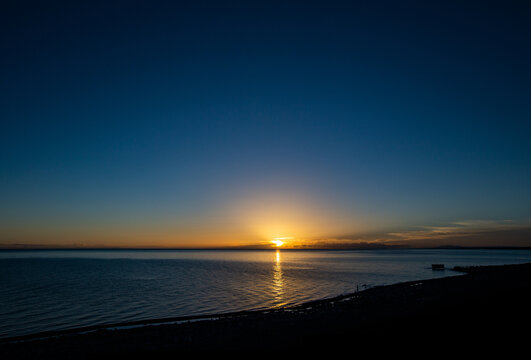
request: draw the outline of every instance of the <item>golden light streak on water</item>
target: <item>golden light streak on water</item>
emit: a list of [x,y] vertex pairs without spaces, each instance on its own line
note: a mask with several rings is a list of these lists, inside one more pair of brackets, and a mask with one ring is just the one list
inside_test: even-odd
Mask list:
[[280,250],[276,249],[275,260],[273,264],[273,278],[272,291],[274,298],[275,306],[278,307],[284,306],[286,303],[284,299],[284,283],[281,262],[281,255]]

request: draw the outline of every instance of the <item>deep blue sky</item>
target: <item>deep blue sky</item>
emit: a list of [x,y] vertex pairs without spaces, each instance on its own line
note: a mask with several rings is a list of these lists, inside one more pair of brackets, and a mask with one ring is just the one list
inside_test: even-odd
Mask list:
[[284,1],[200,2],[113,1],[97,2],[12,2],[2,2],[0,25],[1,62],[0,133],[0,244],[50,244],[192,246],[255,243],[271,236],[288,236],[304,241],[330,239],[350,241],[360,238],[382,241],[390,233],[467,223],[529,225],[531,214],[531,46],[531,10],[523,2],[410,1],[294,2]]

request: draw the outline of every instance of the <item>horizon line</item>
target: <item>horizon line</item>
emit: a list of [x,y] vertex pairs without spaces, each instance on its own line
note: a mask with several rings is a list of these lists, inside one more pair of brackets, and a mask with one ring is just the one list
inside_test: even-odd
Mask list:
[[417,247],[405,245],[384,245],[380,244],[375,246],[341,247],[304,247],[296,248],[240,246],[234,247],[46,247],[38,246],[34,247],[28,246],[17,247],[19,246],[8,247],[0,246],[0,251],[57,251],[80,250],[87,251],[110,250],[114,251],[127,250],[162,251],[220,251],[222,250],[227,251],[231,250],[246,251],[253,250],[268,251],[272,250],[303,251],[326,251],[371,250],[434,250],[439,249],[443,250],[460,249],[475,249],[479,250],[484,249],[501,250],[505,249],[524,250],[531,250],[531,246],[462,246],[448,245],[428,247]]

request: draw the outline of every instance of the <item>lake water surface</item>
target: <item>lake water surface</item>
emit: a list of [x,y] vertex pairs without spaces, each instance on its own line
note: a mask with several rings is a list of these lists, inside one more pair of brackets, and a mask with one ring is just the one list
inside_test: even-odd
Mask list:
[[443,263],[448,267],[470,265],[510,264],[531,262],[531,250],[381,250],[359,251],[235,251],[119,250],[40,250],[36,251],[0,251],[0,337],[9,337],[51,330],[58,330],[84,326],[157,318],[222,313],[244,310],[280,307],[353,292],[358,288],[446,276],[459,275],[451,270],[431,271],[431,263]]

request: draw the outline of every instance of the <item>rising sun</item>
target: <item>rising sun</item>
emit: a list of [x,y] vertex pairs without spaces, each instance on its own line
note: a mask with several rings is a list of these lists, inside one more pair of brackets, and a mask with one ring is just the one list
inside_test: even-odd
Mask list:
[[275,239],[271,241],[276,247],[281,247],[284,243],[284,242],[278,239]]
[[276,237],[270,242],[275,245],[273,246],[279,247],[283,246],[285,244],[285,240],[293,239],[290,237]]

